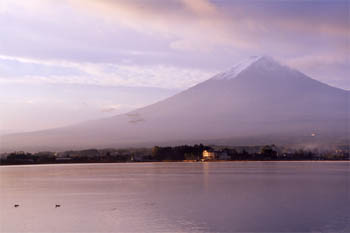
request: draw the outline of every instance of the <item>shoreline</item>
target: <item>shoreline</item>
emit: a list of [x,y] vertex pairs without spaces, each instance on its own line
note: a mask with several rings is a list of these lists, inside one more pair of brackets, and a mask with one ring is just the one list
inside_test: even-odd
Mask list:
[[258,163],[265,162],[263,163],[270,162],[304,162],[308,163],[313,162],[350,162],[350,160],[225,160],[227,161],[221,160],[222,161],[218,160],[219,161],[151,161],[129,162],[94,162],[72,163],[38,163],[16,164],[0,164],[0,167],[29,166],[40,166],[67,165],[106,165],[111,164],[109,165],[120,164],[150,164],[155,163],[153,164],[160,163],[231,163],[240,162],[240,163],[244,162],[251,163],[251,162],[255,163],[260,162]]

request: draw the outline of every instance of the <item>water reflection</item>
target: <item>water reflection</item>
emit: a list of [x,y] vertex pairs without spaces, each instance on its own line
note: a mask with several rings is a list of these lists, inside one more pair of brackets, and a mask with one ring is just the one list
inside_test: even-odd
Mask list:
[[208,192],[209,184],[208,180],[209,174],[209,164],[208,162],[204,162],[200,164],[202,165],[201,168],[202,166],[203,176],[203,186],[205,191]]

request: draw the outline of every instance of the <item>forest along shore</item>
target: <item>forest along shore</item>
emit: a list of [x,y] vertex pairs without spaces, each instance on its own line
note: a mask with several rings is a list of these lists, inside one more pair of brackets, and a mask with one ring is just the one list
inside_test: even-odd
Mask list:
[[350,160],[349,146],[339,146],[333,149],[319,151],[318,149],[309,150],[303,149],[295,149],[284,147],[279,147],[274,145],[254,146],[238,146],[234,147],[197,144],[192,146],[186,145],[171,147],[165,147],[155,146],[151,148],[106,149],[97,149],[75,150],[60,152],[55,152],[47,151],[32,153],[21,151],[17,151],[9,153],[4,153],[0,155],[0,165],[40,164],[71,163],[107,163],[130,162],[147,162],[196,161],[293,161],[316,160]]

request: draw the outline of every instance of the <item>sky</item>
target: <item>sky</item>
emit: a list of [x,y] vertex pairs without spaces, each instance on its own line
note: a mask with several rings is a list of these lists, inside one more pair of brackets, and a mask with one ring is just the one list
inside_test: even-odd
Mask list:
[[218,0],[122,0],[28,0],[22,1],[0,0],[0,134],[5,133],[28,131],[58,127],[92,119],[108,117],[150,104],[175,94],[209,78],[215,74],[228,69],[241,60],[254,55],[268,55],[281,62],[299,70],[313,78],[335,87],[350,90],[350,67],[349,63],[350,45],[350,0],[234,0],[230,1]]

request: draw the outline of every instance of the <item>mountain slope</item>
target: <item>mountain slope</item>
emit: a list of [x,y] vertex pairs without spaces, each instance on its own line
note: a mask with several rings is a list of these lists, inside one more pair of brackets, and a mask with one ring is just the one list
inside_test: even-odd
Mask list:
[[[342,139],[348,140],[349,132],[349,92],[344,90],[332,87],[312,79],[300,72],[281,65],[269,57],[252,57],[246,61],[239,63],[231,69],[174,96],[149,106],[135,110],[127,114],[119,115],[111,118],[92,121],[73,126],[36,132],[3,136],[1,142],[1,147],[6,150],[15,149],[37,150],[48,149],[63,149],[93,147],[145,145],[152,145],[156,143],[216,142],[220,139],[230,143],[243,139],[247,139],[241,143],[251,144],[253,138],[258,139],[261,143],[284,139],[291,143],[300,139],[314,141],[318,138],[326,139],[327,144]],[[312,133],[317,136],[311,138]]]

